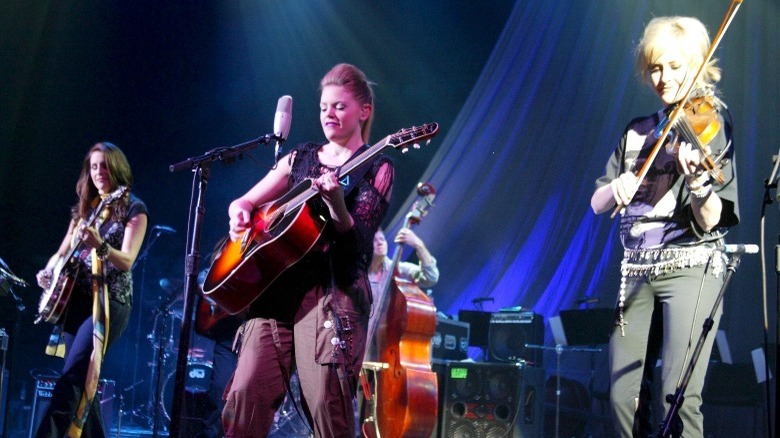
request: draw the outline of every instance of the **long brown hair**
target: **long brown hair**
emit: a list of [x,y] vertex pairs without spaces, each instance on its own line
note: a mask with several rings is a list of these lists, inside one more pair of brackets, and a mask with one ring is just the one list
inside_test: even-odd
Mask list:
[[[98,190],[92,181],[90,174],[90,161],[92,153],[98,151],[103,152],[108,170],[111,187],[113,189],[123,186],[131,187],[133,183],[133,178],[131,169],[127,159],[123,152],[115,145],[109,142],[98,142],[92,146],[84,158],[81,172],[76,187],[76,191],[79,199],[78,204],[74,209],[74,219],[87,218],[94,207],[93,202],[95,198],[99,196]],[[121,206],[114,210],[115,215],[124,210]],[[126,202],[121,204],[126,206]]]
[[353,94],[356,100],[362,104],[367,104],[371,106],[370,114],[368,119],[364,121],[361,127],[361,135],[364,142],[368,143],[372,124],[374,116],[374,93],[372,87],[373,83],[369,81],[365,73],[353,65],[345,63],[342,63],[335,66],[321,78],[320,90],[329,85],[343,86]]

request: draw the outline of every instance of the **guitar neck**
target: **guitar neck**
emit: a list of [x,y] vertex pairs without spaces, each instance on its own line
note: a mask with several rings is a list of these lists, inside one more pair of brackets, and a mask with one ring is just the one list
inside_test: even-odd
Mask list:
[[[110,194],[108,198],[102,199],[96,208],[92,212],[88,219],[81,224],[85,228],[93,226],[97,221],[105,208],[109,206],[123,195],[128,189],[126,186],[120,186],[119,188]],[[84,243],[82,239],[78,238],[75,243],[62,258],[63,261],[67,261],[71,259],[76,252],[82,245]]]
[[[375,157],[385,149],[391,136],[387,136],[370,147],[365,151],[355,158],[349,161],[340,167],[338,175],[339,178],[350,174],[362,165]],[[284,210],[291,211],[301,206],[306,202],[318,194],[317,190],[309,186],[286,202]],[[312,184],[309,180],[308,184]]]

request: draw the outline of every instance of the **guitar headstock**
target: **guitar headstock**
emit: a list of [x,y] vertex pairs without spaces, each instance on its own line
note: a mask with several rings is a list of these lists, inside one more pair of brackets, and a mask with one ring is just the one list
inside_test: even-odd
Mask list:
[[402,153],[406,153],[408,151],[410,143],[416,150],[420,148],[419,142],[426,140],[426,144],[430,143],[430,139],[438,133],[439,127],[438,123],[429,123],[416,127],[402,129],[396,133],[389,136],[387,144],[397,149],[401,149]]
[[101,199],[101,201],[105,206],[112,203],[126,195],[130,188],[126,186],[119,186],[116,190],[112,192],[106,197]]
[[105,199],[106,202],[113,202],[125,195],[130,191],[130,187],[124,186],[119,186],[119,188],[108,194]]

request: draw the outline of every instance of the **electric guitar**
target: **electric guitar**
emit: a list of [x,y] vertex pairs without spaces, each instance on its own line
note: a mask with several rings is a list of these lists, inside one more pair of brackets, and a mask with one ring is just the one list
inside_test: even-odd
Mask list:
[[[203,294],[232,315],[238,313],[247,307],[264,292],[286,270],[305,256],[314,246],[320,237],[327,223],[327,219],[313,214],[307,202],[319,193],[312,185],[312,180],[308,179],[298,184],[281,197],[258,207],[252,214],[252,226],[244,232],[242,239],[235,241],[228,239],[212,263],[203,285]],[[340,180],[377,156],[384,150],[392,147],[406,152],[410,143],[419,148],[418,142],[429,139],[438,133],[438,123],[431,123],[401,130],[384,138],[341,167],[338,176]]]
[[[77,238],[65,255],[59,259],[53,269],[52,279],[49,287],[45,289],[40,298],[37,316],[35,320],[36,324],[42,321],[54,324],[58,324],[64,312],[80,269],[80,266],[74,255],[83,248],[83,239]],[[102,212],[128,193],[129,187],[121,186],[101,200],[88,219],[82,223],[81,227],[92,227],[100,217]]]

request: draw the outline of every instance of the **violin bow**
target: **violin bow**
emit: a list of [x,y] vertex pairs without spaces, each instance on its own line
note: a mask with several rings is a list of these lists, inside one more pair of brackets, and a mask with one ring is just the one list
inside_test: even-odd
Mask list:
[[[683,96],[679,102],[686,102],[690,97],[702,72],[711,59],[743,1],[744,0],[732,0],[729,8],[713,40],[707,53]],[[640,185],[649,171],[650,166],[660,151],[662,146],[670,132],[684,112],[684,105],[678,104],[668,116],[668,120],[658,140],[637,175],[637,185]],[[618,202],[616,207],[610,217],[613,218],[626,207],[622,203]]]

